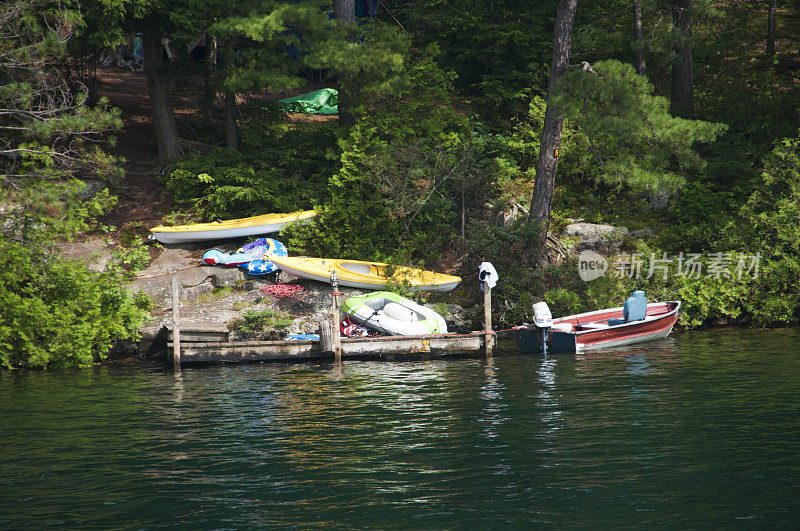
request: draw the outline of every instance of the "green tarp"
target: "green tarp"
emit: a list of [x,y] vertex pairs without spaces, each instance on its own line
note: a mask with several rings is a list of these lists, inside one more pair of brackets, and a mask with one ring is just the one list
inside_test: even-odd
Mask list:
[[338,113],[338,94],[337,90],[329,88],[323,89],[289,98],[283,99],[278,102],[282,104],[283,109],[289,112],[298,112],[314,114],[322,114],[329,115]]

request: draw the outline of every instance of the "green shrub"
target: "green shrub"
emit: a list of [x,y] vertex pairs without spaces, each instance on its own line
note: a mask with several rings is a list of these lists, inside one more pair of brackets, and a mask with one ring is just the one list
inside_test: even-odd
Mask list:
[[241,317],[235,320],[231,325],[231,329],[238,332],[243,338],[251,338],[255,337],[267,339],[267,338],[274,339],[284,332],[293,322],[294,318],[286,312],[276,312],[269,310],[248,310],[243,312]]
[[84,366],[103,359],[114,344],[119,340],[137,338],[140,325],[148,318],[149,300],[144,294],[130,295],[120,275],[114,271],[99,273],[86,269],[83,264],[51,256],[47,259],[38,251],[15,243],[2,243],[0,247],[0,260],[5,265],[0,274],[0,348],[0,366],[7,368],[43,368]]
[[577,313],[581,307],[581,300],[579,295],[563,288],[559,288],[554,290],[550,290],[545,293],[544,298],[548,304],[553,314],[562,316]]
[[165,178],[165,186],[179,206],[194,211],[200,220],[230,219],[274,212],[289,212],[308,209],[325,199],[328,180],[334,169],[331,152],[335,146],[337,131],[329,124],[303,124],[296,126],[268,124],[263,125],[265,137],[260,144],[256,144],[251,130],[257,128],[259,124],[250,124],[245,131],[251,140],[248,148],[239,153],[219,147],[206,154],[190,154],[173,165]]

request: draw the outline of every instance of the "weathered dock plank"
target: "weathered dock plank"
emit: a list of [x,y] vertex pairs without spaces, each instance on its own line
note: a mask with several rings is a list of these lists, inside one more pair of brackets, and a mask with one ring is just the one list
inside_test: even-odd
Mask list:
[[[213,324],[184,322],[182,321],[180,325],[180,337],[181,343],[186,342],[224,342],[229,340],[229,331],[227,327],[223,325]],[[168,322],[165,326],[168,332],[168,341],[173,341],[173,329],[172,324]]]
[[[196,342],[186,341],[181,330],[181,364],[224,362],[324,360],[333,360],[332,353],[322,353],[319,341],[246,341]],[[482,331],[469,334],[451,334],[424,336],[399,336],[372,338],[341,338],[342,359],[381,358],[415,354],[423,356],[437,357],[483,351],[485,336]]]

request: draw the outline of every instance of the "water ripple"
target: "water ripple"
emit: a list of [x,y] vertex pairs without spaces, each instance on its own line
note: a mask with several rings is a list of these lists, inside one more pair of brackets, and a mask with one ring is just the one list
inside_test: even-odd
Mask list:
[[748,524],[785,527],[794,521],[800,486],[800,362],[797,331],[733,330],[687,334],[645,347],[542,359],[504,351],[492,361],[468,360],[397,363],[353,361],[338,369],[326,364],[223,366],[184,370],[180,375],[145,367],[104,367],[86,371],[1,375],[0,525],[6,528],[57,526],[114,529],[180,527],[215,529],[271,527],[642,527],[646,526],[721,527]]

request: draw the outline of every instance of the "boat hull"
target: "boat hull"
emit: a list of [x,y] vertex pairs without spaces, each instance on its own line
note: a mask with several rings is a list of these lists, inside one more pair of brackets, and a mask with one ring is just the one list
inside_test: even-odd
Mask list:
[[306,220],[316,215],[316,211],[303,211],[289,214],[268,214],[260,216],[217,222],[169,227],[157,227],[150,229],[150,238],[165,244],[170,244],[244,237],[277,232],[290,223]]
[[[555,319],[550,334],[548,349],[557,352],[580,352],[597,349],[618,347],[650,341],[667,337],[677,322],[680,309],[680,301],[648,304],[647,316],[645,320],[626,323],[614,326],[602,326],[609,319],[618,319],[622,317],[622,307],[603,310]],[[527,352],[536,352],[540,351],[539,330],[532,326],[524,326],[515,330],[515,337],[519,350]],[[557,329],[564,326],[573,328],[567,331]]]
[[297,277],[329,283],[331,271],[336,270],[339,285],[361,289],[378,290],[385,290],[390,282],[401,283],[406,280],[412,289],[431,291],[449,291],[455,288],[461,281],[460,277],[436,273],[413,268],[397,267],[391,277],[385,273],[388,266],[384,263],[347,260],[299,257],[271,259],[282,270]]

